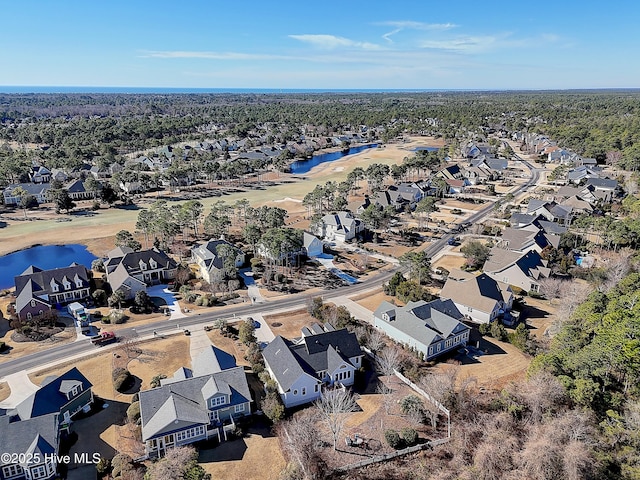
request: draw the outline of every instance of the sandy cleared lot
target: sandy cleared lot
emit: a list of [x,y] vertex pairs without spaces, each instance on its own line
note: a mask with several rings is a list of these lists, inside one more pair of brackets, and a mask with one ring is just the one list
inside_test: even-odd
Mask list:
[[[488,348],[490,353],[479,356],[477,360],[466,359],[462,365],[455,367],[459,369],[458,376],[458,381],[462,381],[467,378],[475,378],[478,386],[483,386],[489,389],[497,391],[509,382],[523,379],[531,360],[530,358],[513,345],[486,337],[481,343],[481,349]],[[451,368],[450,364],[439,364],[434,368]]]

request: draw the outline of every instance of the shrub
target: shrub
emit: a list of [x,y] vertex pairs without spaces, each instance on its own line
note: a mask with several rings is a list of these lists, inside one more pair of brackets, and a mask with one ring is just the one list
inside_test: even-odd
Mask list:
[[120,392],[127,389],[127,388],[131,382],[132,378],[131,373],[127,370],[123,368],[115,368],[112,374],[113,385],[116,390]]
[[110,460],[104,457],[101,457],[99,462],[96,464],[96,468],[97,472],[100,476],[104,476],[109,470],[111,465],[110,464]]
[[152,388],[156,388],[160,386],[161,384],[161,380],[167,378],[167,376],[163,374],[160,374],[153,377],[150,382],[150,385]]
[[275,423],[284,418],[285,412],[284,405],[283,405],[279,394],[275,391],[268,391],[261,403],[262,405],[262,409],[266,417],[273,423]]
[[111,461],[112,473],[112,477],[116,478],[125,472],[133,470],[133,462],[132,458],[128,455],[121,453],[117,453]]
[[108,319],[111,321],[105,322],[103,317],[103,321],[104,323],[108,323],[121,324],[125,322],[128,318],[128,317],[123,311],[119,310],[112,310],[109,314]]
[[0,342],[0,352],[4,351],[7,348],[5,342]]
[[395,449],[400,449],[403,445],[403,441],[398,432],[392,429],[385,430],[385,440],[387,441],[388,445]]
[[140,418],[140,403],[141,402],[137,401],[131,404],[128,408],[126,412],[129,422],[133,423],[137,423]]
[[416,430],[412,428],[403,428],[401,431],[401,436],[407,446],[412,446],[418,443],[418,434]]
[[513,285],[511,285],[511,289],[514,295],[517,296],[525,296],[527,295],[527,291],[517,286]]
[[139,393],[135,393],[132,397],[132,403],[134,402],[138,402],[139,400]]

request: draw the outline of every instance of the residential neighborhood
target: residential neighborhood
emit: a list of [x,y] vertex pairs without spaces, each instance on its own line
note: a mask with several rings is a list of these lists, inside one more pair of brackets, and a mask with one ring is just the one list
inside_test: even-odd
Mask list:
[[[10,455],[0,462],[0,479],[70,478],[160,478],[157,470],[176,463],[196,478],[345,478],[366,473],[377,479],[397,469],[397,478],[407,478],[417,461],[443,478],[467,478],[469,470],[496,479],[477,445],[468,446],[470,458],[461,457],[461,438],[476,438],[491,458],[506,458],[522,478],[537,478],[515,454],[491,451],[506,434],[514,452],[534,462],[526,425],[545,436],[551,421],[576,422],[591,434],[604,427],[579,413],[609,402],[609,409],[597,414],[620,427],[626,411],[604,395],[609,389],[624,397],[631,390],[635,371],[613,372],[588,384],[578,371],[557,352],[554,338],[572,339],[565,326],[580,321],[574,312],[619,301],[633,310],[637,217],[636,177],[616,164],[547,135],[511,125],[518,113],[508,112],[470,130],[429,117],[416,120],[346,121],[339,127],[312,122],[290,125],[269,120],[206,121],[195,136],[176,134],[175,141],[116,148],[65,164],[48,155],[47,145],[31,147],[28,161],[0,171],[3,202],[0,218],[0,262],[0,315],[0,448]],[[614,330],[630,316],[608,316],[606,311],[598,323]],[[557,458],[553,478],[589,478],[566,473],[567,465]],[[553,439],[556,452],[583,440]],[[266,97],[255,104],[286,110]],[[581,339],[602,335],[597,328]],[[224,108],[236,110],[231,96]],[[464,475],[457,459],[470,468]],[[264,114],[245,106],[258,119]],[[593,467],[596,456],[584,453]]]

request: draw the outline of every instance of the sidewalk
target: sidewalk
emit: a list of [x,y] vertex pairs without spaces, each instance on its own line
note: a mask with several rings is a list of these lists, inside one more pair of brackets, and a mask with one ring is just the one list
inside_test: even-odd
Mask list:
[[341,296],[333,299],[333,303],[338,306],[342,306],[346,307],[353,316],[359,320],[366,322],[373,325],[373,312],[364,307],[350,299],[345,296]]

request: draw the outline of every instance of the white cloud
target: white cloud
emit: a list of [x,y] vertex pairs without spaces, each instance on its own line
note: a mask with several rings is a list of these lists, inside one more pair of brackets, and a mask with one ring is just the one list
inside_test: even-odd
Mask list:
[[497,46],[498,46],[498,37],[492,36],[462,36],[451,39],[443,40],[433,40],[423,41],[420,46],[427,49],[445,50],[458,52],[475,53],[485,51]]
[[289,59],[289,57],[279,55],[265,54],[258,54],[235,52],[218,52],[196,51],[150,51],[141,53],[140,57],[147,58],[173,58],[196,59],[229,60],[237,60],[241,61],[254,60],[268,60]]
[[395,27],[399,29],[427,30],[447,30],[458,27],[458,25],[451,23],[428,23],[413,21],[388,21],[376,23],[378,25],[382,25]]
[[376,50],[380,49],[380,46],[372,43],[355,41],[344,37],[324,34],[303,34],[301,35],[289,35],[289,37],[302,42],[307,43],[319,48],[325,49],[348,48],[357,48],[367,50]]

